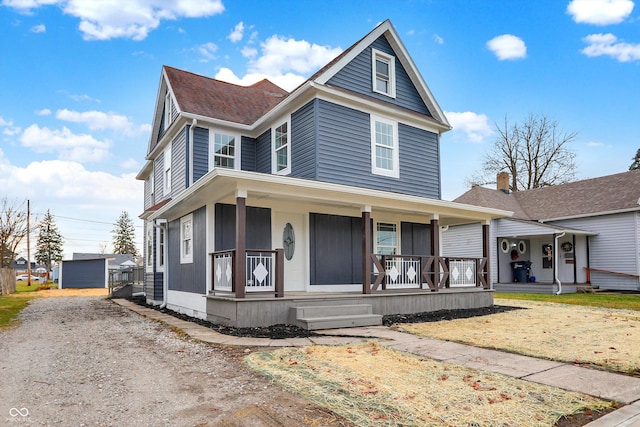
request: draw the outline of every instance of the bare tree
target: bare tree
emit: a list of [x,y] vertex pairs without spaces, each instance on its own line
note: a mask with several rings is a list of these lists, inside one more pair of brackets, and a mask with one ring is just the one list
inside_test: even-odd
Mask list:
[[8,268],[15,259],[16,251],[17,247],[26,236],[28,231],[27,212],[25,208],[25,202],[19,203],[10,201],[5,197],[0,202],[0,268]]
[[576,167],[575,160],[575,154],[569,146],[577,137],[577,132],[565,132],[559,129],[557,122],[550,120],[546,116],[532,114],[523,122],[510,124],[506,116],[502,128],[496,123],[495,127],[498,135],[490,151],[486,154],[482,170],[474,178],[474,182],[483,183],[494,182],[497,173],[501,171],[509,172],[511,181],[510,186],[511,191],[517,191],[564,183],[574,179]]

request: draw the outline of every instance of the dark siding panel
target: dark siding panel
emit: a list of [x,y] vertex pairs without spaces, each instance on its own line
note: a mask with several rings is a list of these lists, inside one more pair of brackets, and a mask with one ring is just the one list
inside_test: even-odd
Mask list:
[[105,273],[107,259],[98,259],[96,260],[82,260],[64,261],[62,271],[62,288],[104,288],[106,282]]
[[271,165],[271,130],[269,130],[264,133],[258,137],[257,141],[256,150],[256,171],[264,173],[271,173],[272,168]]
[[[271,249],[272,245],[271,224],[271,210],[267,208],[263,208],[247,206],[246,219],[247,219],[246,242],[247,249]],[[218,251],[231,249],[235,248],[236,205],[222,204],[218,203],[215,207],[215,250]]]
[[401,253],[407,255],[431,255],[430,250],[430,228],[428,224],[401,222]]
[[[355,58],[327,82],[328,84],[354,91],[364,95],[371,96],[385,102],[431,116],[431,115],[414,86],[402,64],[384,36],[381,36]],[[372,52],[371,47],[395,57],[396,83],[396,98],[392,98],[372,91]]]
[[310,233],[311,285],[362,283],[362,278],[361,264],[362,260],[362,218],[310,213]]
[[241,136],[241,170],[248,171],[256,171],[256,150],[257,140],[249,137]]
[[193,154],[193,181],[195,182],[208,172],[209,152],[208,148],[209,130],[205,128],[195,127],[193,131],[193,140],[192,144]]
[[291,137],[292,172],[291,176],[310,179],[315,179],[316,175],[316,134],[315,105],[316,101],[312,101],[291,115],[291,123],[292,130]]
[[193,212],[193,262],[184,264],[180,263],[180,218],[169,223],[168,243],[169,257],[169,289],[186,292],[206,294],[206,282],[205,278],[206,272],[206,208],[203,207]]
[[400,179],[371,174],[371,138],[369,114],[324,101],[318,101],[318,118],[319,122],[318,141],[318,180],[381,190],[434,198],[440,198],[439,147],[437,135],[427,131],[417,129],[406,125],[398,124]]
[[174,196],[180,193],[186,189],[186,169],[187,161],[186,157],[187,153],[186,148],[186,127],[180,131],[172,141],[171,150],[171,195]]

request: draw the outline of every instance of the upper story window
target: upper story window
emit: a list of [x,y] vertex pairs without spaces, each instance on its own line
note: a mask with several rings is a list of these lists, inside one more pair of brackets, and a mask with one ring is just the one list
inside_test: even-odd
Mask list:
[[164,176],[163,174],[164,182],[164,194],[165,196],[169,194],[171,190],[171,146],[168,146],[163,153],[164,157]]
[[375,49],[372,49],[372,73],[373,91],[379,93],[395,98],[396,94],[395,81],[395,58]]
[[376,253],[386,255],[394,255],[398,254],[398,228],[396,223],[386,223],[378,222],[376,228]]
[[190,214],[180,219],[180,259],[181,263],[192,263],[193,261],[193,218],[192,214]]
[[218,133],[211,130],[210,132],[209,157],[209,169],[221,167],[222,168],[239,169],[239,148],[240,138],[235,135],[227,135],[222,133]]
[[272,171],[276,174],[289,174],[291,171],[291,155],[290,132],[290,122],[288,119],[287,121],[272,129]]
[[373,116],[371,116],[371,150],[372,172],[374,174],[392,177],[399,178],[399,161],[398,138],[398,127],[397,122]]
[[166,130],[171,124],[173,120],[173,112],[175,108],[174,104],[173,99],[170,92],[165,95],[164,112],[164,129]]

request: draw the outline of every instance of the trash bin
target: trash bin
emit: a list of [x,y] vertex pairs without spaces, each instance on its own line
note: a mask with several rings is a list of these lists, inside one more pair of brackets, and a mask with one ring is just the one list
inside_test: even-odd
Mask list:
[[529,273],[531,265],[531,261],[516,261],[511,263],[513,274],[513,282],[527,283],[529,279]]

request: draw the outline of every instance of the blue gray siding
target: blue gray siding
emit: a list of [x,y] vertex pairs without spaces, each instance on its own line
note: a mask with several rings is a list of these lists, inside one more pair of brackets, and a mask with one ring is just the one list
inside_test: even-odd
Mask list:
[[[381,36],[355,58],[327,82],[328,84],[357,92],[364,95],[373,97],[385,102],[431,116],[431,115],[394,51],[384,36]],[[379,93],[373,92],[372,77],[372,52],[371,47],[395,57],[396,83],[396,98],[392,98]]]
[[164,193],[164,154],[160,153],[154,161],[153,171],[154,175],[154,182],[155,192],[154,190],[156,200],[160,201],[166,198],[166,196]]
[[257,138],[256,151],[256,171],[264,173],[271,173],[272,169],[271,164],[271,130],[269,129]]
[[209,130],[205,128],[195,127],[193,130],[193,181],[195,182],[208,172],[209,162]]
[[315,99],[291,115],[291,121],[291,145],[291,155],[292,169],[291,176],[310,179],[316,179],[316,140],[317,122],[315,112],[315,106],[318,101]]
[[256,160],[257,140],[253,138],[242,136],[241,139],[241,170],[248,171],[256,171]]
[[77,260],[63,261],[62,266],[61,288],[104,288],[106,283],[106,259],[91,259],[87,260]]
[[323,214],[311,213],[309,218],[310,254],[310,285],[316,285],[355,284],[362,283],[362,219],[357,217],[349,217]]
[[398,125],[399,145],[399,178],[394,178],[371,174],[371,145],[370,114],[340,106],[320,99],[317,103],[318,129],[317,180],[439,199],[440,195],[439,146],[437,134],[401,124]]
[[170,196],[174,196],[184,191],[187,187],[187,158],[186,135],[186,126],[176,135],[171,144],[171,185]]
[[[271,230],[271,210],[267,208],[263,208],[246,206],[246,240],[245,244],[247,249],[271,249],[272,245]],[[218,251],[231,249],[235,248],[236,222],[236,206],[234,205],[217,203],[215,206],[215,250]]]
[[151,206],[155,203],[153,199],[153,192],[155,190],[151,188],[152,180],[151,176],[145,180],[144,185],[144,208],[145,210]]
[[206,292],[206,209],[207,208],[203,207],[193,212],[193,262],[182,264],[180,261],[180,218],[169,223],[167,248],[168,252],[169,276],[169,289],[179,291],[203,294],[207,293]]

